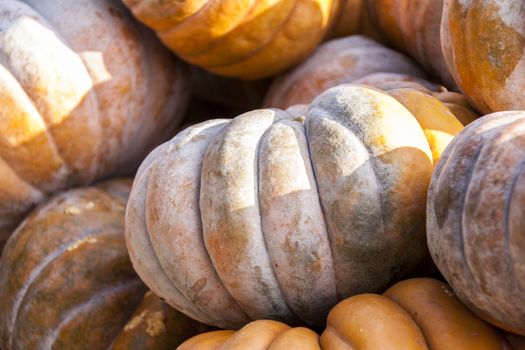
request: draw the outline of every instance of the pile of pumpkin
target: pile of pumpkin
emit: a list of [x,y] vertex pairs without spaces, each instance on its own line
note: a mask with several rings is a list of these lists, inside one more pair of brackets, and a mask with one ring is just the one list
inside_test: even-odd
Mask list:
[[0,2],[0,228],[0,346],[1,350],[66,349],[251,349],[387,350],[392,349],[525,349],[525,171],[525,1],[519,0],[9,0]]

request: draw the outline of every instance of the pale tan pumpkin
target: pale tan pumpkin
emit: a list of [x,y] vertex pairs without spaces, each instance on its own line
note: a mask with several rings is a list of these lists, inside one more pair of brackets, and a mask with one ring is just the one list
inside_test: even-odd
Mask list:
[[135,269],[152,290],[178,309],[205,323],[226,327],[238,327],[254,319],[267,318],[280,319],[295,323],[318,324],[338,300],[360,292],[382,290],[394,280],[411,273],[426,261],[424,218],[427,185],[433,168],[431,151],[423,130],[411,113],[392,97],[371,88],[348,85],[330,89],[313,101],[303,119],[279,110],[258,110],[246,113],[232,120],[213,120],[189,128],[151,153],[141,166],[134,183],[126,218],[128,248]]
[[443,9],[443,0],[365,0],[371,17],[381,32],[396,49],[405,52],[413,58],[435,77],[440,79],[448,88],[455,89],[456,85],[449,71],[442,52],[440,38],[441,16]]
[[523,207],[525,203],[525,185],[523,169],[525,158],[525,111],[495,113],[479,119],[468,126],[449,144],[436,168],[429,191],[427,214],[428,243],[435,263],[461,300],[480,317],[508,331],[525,335],[525,239]]
[[404,74],[416,78],[425,78],[426,74],[409,58],[374,41],[362,36],[352,36],[345,38],[332,40],[323,44],[304,62],[290,71],[275,79],[270,88],[264,102],[264,106],[285,109],[296,104],[308,104],[317,96],[329,88],[345,83],[350,83],[369,74],[383,72]]
[[254,79],[272,76],[298,63],[307,57],[332,29],[335,33],[353,34],[360,26],[360,15],[363,10],[363,0],[192,0],[170,0],[166,1],[134,0],[123,0],[138,19],[156,31],[160,39],[181,58],[212,72],[227,76],[248,79]]
[[170,136],[186,103],[187,85],[185,72],[148,30],[136,24],[118,0],[15,0],[0,2],[0,99],[0,240],[4,241],[27,210],[53,192],[72,186],[90,183],[96,179],[118,173],[122,174],[133,170],[150,149]]
[[525,2],[521,0],[473,0],[469,1],[453,0],[445,0],[442,22],[441,37],[442,47],[448,67],[460,89],[475,107],[484,114],[507,110],[525,110]]

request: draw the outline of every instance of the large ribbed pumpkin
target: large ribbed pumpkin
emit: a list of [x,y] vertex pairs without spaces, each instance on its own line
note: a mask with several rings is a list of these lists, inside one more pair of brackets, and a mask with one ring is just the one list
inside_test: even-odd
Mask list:
[[123,0],[138,19],[156,31],[161,40],[184,60],[218,74],[247,79],[254,79],[272,76],[298,63],[311,53],[333,26],[335,32],[348,34],[360,25],[355,25],[354,20],[359,22],[364,0],[181,0],[156,1],[144,0]]
[[176,350],[228,350],[239,349],[262,350],[341,350],[345,349],[360,350],[397,350],[401,349],[420,350],[510,350],[514,349],[496,329],[478,318],[462,304],[446,284],[432,279],[413,279],[400,282],[389,289],[383,295],[371,294],[363,294],[346,299],[333,308],[328,317],[327,326],[320,339],[316,333],[306,328],[292,328],[280,322],[266,320],[254,321],[237,332],[229,331],[215,331],[199,335],[186,341]]
[[441,16],[443,9],[443,0],[365,0],[366,4],[373,20],[381,32],[394,47],[408,54],[434,76],[440,79],[449,88],[455,88],[455,83],[447,67],[441,48],[440,36]]
[[292,323],[318,324],[337,301],[353,294],[384,289],[393,281],[412,273],[426,261],[424,218],[427,186],[433,169],[432,154],[423,129],[409,111],[393,98],[379,91],[361,86],[343,86],[326,91],[311,104],[304,118],[274,109],[253,110],[232,120],[212,120],[189,128],[152,152],[141,166],[134,183],[126,215],[126,238],[134,267],[148,286],[171,305],[205,323],[226,327],[238,327],[254,319],[267,318],[285,320]]
[[296,104],[308,104],[317,96],[327,89],[344,83],[348,83],[373,73],[383,72],[404,74],[423,79],[426,75],[411,59],[372,40],[362,36],[351,36],[344,38],[331,40],[320,46],[308,59],[298,66],[274,80],[265,99],[264,106],[273,107],[284,109]]
[[[111,349],[149,349],[154,350],[172,348],[200,330],[204,330],[203,326],[170,308],[150,292],[139,306],[146,288],[133,270],[126,248],[124,237],[124,223],[125,207],[131,184],[131,180],[113,180],[99,186],[72,190],[57,195],[33,211],[18,228],[8,242],[0,263],[0,341],[2,350],[71,349],[108,349],[118,334],[118,339]],[[129,319],[136,308],[136,315]]]
[[525,216],[523,212],[525,204],[525,178],[524,174],[525,154],[525,112],[499,112],[484,117],[467,126],[447,148],[437,166],[429,192],[427,216],[428,244],[436,265],[464,303],[482,318],[506,330],[525,335],[525,228]]
[[521,0],[445,0],[442,22],[441,37],[443,50],[448,67],[460,89],[480,111],[486,114],[499,111],[510,110],[525,110],[525,2]]
[[86,184],[113,173],[123,174],[132,170],[153,147],[169,138],[177,124],[177,119],[186,102],[187,79],[181,67],[148,30],[136,24],[119,0],[14,0],[0,2],[0,101],[0,241],[4,241],[28,209],[51,193],[75,185]]

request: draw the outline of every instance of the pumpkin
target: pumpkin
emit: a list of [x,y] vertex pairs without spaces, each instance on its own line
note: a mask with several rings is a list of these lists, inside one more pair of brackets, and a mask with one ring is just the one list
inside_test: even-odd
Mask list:
[[[125,205],[131,184],[131,180],[123,179],[104,183],[99,186],[72,190],[56,195],[33,211],[18,228],[8,242],[0,263],[0,343],[3,350],[62,349],[107,349],[118,338],[111,349],[162,349],[165,343],[173,347],[204,328],[161,302],[157,297],[148,293],[141,305],[141,300],[146,289],[132,268],[126,248],[124,236]],[[136,308],[138,314],[125,326]],[[149,343],[151,347],[141,347]]]
[[478,318],[462,304],[446,284],[432,279],[422,278],[402,281],[388,289],[383,295],[373,294],[363,294],[351,297],[341,302],[332,309],[328,317],[326,329],[320,338],[315,332],[302,327],[292,328],[280,322],[267,320],[254,321],[238,331],[216,331],[202,334],[189,339],[177,348],[177,350],[227,350],[234,349],[275,350],[301,349],[310,350],[334,350],[339,349],[372,350],[378,349],[385,350],[403,349],[424,350],[447,350],[451,349],[474,350],[508,350],[513,349],[496,329]]
[[[297,64],[309,55],[333,27],[336,33],[347,33],[353,31],[353,20],[359,20],[358,15],[363,7],[363,0],[297,0],[269,1],[225,0],[214,1],[208,0],[159,1],[141,0],[123,0],[138,19],[156,31],[157,35],[173,52],[186,61],[214,73],[226,76],[247,79],[257,79],[272,76]],[[353,19],[346,22],[349,17]]]
[[328,90],[310,105],[304,119],[276,109],[263,109],[246,113],[231,120],[212,120],[189,128],[152,152],[142,164],[135,179],[126,214],[126,240],[134,267],[148,286],[171,305],[201,322],[227,328],[237,328],[255,319],[267,318],[283,320],[291,323],[316,325],[336,302],[350,295],[384,289],[393,281],[411,274],[426,261],[424,218],[427,185],[433,170],[431,151],[423,130],[411,113],[393,98],[377,90],[361,86],[344,85]]
[[525,201],[525,185],[523,173],[523,163],[525,159],[525,111],[513,112],[500,112],[488,115],[470,124],[449,144],[436,168],[429,191],[427,217],[428,244],[436,265],[463,302],[480,317],[508,331],[525,335],[525,296],[523,292],[525,280],[525,238],[523,208]]
[[265,107],[272,107],[284,109],[296,104],[308,104],[317,96],[327,89],[344,83],[348,83],[373,73],[383,72],[403,74],[418,78],[425,78],[425,73],[405,56],[363,36],[352,36],[344,38],[331,40],[322,45],[305,61],[294,69],[275,79],[268,92],[264,103]]
[[365,0],[368,9],[373,21],[379,30],[396,49],[406,52],[434,76],[438,78],[448,87],[454,89],[456,85],[447,67],[441,47],[440,37],[441,17],[443,10],[443,0]]
[[0,53],[3,58],[0,70],[0,227],[0,247],[33,205],[43,201],[48,195],[69,187],[87,184],[111,174],[125,174],[132,171],[151,149],[171,136],[186,102],[187,78],[182,66],[173,59],[148,30],[136,24],[119,0],[15,0],[0,2]]
[[484,114],[507,110],[525,110],[525,3],[521,0],[456,1],[446,0],[444,6],[441,35],[442,47],[448,67],[459,87],[474,106]]

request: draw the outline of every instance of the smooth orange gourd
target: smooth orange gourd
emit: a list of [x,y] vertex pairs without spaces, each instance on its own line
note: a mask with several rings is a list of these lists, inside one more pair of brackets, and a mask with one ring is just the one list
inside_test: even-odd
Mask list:
[[426,278],[419,278],[402,281],[393,286],[382,295],[374,294],[363,294],[351,297],[339,303],[329,313],[325,330],[320,338],[311,330],[304,328],[292,328],[276,321],[261,320],[252,322],[237,332],[229,331],[218,331],[202,334],[190,339],[177,348],[177,350],[231,350],[235,349],[272,350],[302,349],[309,350],[340,350],[344,349],[361,350],[396,350],[400,349],[415,350],[448,350],[452,349],[471,350],[516,350],[521,349],[510,344],[497,329],[477,317],[462,304],[447,285],[439,281]]

